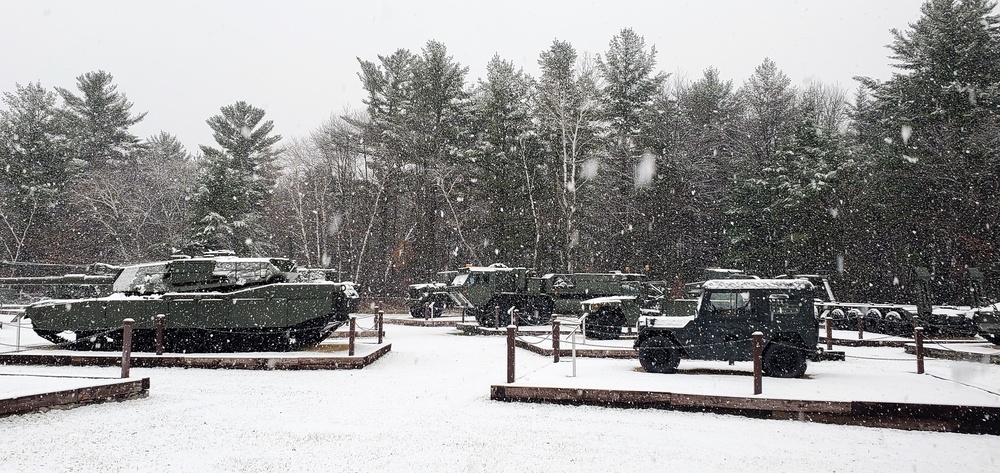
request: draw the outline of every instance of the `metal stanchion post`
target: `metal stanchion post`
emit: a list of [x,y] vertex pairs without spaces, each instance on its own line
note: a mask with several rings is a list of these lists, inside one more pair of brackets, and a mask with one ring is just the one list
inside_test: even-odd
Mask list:
[[572,359],[572,377],[576,377],[577,372],[576,367],[576,329],[574,329],[571,335]]

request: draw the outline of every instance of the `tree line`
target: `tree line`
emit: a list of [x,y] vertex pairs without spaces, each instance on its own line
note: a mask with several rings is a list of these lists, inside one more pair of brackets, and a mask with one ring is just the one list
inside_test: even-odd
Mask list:
[[927,0],[917,22],[895,31],[889,49],[896,72],[885,81],[860,76],[853,98],[841,86],[814,82],[797,88],[772,60],[766,59],[739,85],[711,67],[695,80],[672,77],[657,68],[656,48],[631,29],[622,29],[599,55],[578,52],[569,42],[556,40],[538,56],[539,77],[533,77],[497,55],[488,62],[485,77],[472,82],[440,41],[429,41],[417,53],[404,49],[357,61],[365,106],[322,123],[310,136],[281,141],[263,110],[241,101],[224,107],[208,120],[215,142],[191,154],[168,132],[141,140],[128,130],[143,118],[103,70],[78,76],[77,91],[29,84],[4,93],[0,119],[0,218],[4,260],[43,262],[135,262],[212,249],[231,249],[243,255],[288,255],[307,266],[333,268],[368,294],[397,295],[405,284],[425,280],[435,271],[496,262],[554,272],[632,270],[677,283],[697,280],[705,267],[736,267],[758,275],[817,273],[835,275],[842,294],[871,301],[907,298],[909,266],[931,267],[939,294],[956,301],[966,295],[956,282],[970,265],[995,270],[998,170],[1000,36],[994,1]]

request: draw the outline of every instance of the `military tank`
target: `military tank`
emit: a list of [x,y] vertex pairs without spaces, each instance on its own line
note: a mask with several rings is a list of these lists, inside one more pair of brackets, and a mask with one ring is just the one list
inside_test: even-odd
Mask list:
[[164,349],[173,352],[226,352],[287,351],[318,344],[349,319],[349,314],[357,310],[358,294],[351,283],[318,280],[315,271],[298,268],[291,259],[237,257],[229,253],[210,253],[200,257],[179,257],[171,260],[123,266],[102,265],[90,274],[76,274],[53,277],[0,278],[0,285],[51,285],[86,286],[102,295],[94,297],[46,299],[26,305],[24,313],[38,335],[56,344],[79,350],[120,350],[122,346],[123,319],[133,318],[133,351],[152,351],[155,347],[157,314],[165,315]]

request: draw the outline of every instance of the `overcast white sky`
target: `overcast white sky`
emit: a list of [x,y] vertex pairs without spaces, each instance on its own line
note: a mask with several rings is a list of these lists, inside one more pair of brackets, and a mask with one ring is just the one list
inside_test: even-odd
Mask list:
[[13,91],[16,83],[40,82],[45,88],[60,86],[75,90],[75,77],[89,71],[104,70],[112,74],[118,87],[134,104],[133,113],[149,112],[131,131],[144,139],[163,130],[176,135],[192,153],[199,144],[215,144],[205,120],[218,113],[220,107],[244,100],[264,109],[285,139],[305,136],[334,114],[364,106],[357,57],[371,61],[402,47],[417,53],[431,39],[444,43],[455,61],[469,67],[468,83],[485,75],[485,66],[495,53],[538,76],[537,57],[557,39],[568,41],[581,53],[602,54],[613,36],[630,27],[656,48],[659,69],[695,80],[711,65],[739,86],[767,56],[798,85],[812,78],[854,89],[853,76],[864,75],[883,79],[890,77],[890,28],[905,29],[919,18],[920,0],[838,0],[588,1],[510,0],[490,2],[447,0],[419,1],[292,1],[288,2],[238,1],[0,1],[0,91]]

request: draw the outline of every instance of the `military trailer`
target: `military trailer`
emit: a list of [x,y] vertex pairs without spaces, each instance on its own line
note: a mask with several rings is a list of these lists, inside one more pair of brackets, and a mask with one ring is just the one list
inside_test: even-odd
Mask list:
[[965,306],[933,305],[930,287],[931,274],[925,267],[912,267],[909,281],[915,303],[908,304],[871,302],[849,302],[837,300],[826,278],[816,275],[796,276],[814,281],[817,287],[823,286],[825,290],[817,290],[814,296],[817,316],[822,320],[829,316],[837,329],[856,330],[860,319],[865,331],[897,336],[912,336],[915,326],[922,326],[928,335],[970,337],[980,333],[988,334],[995,332],[991,328],[991,311],[980,309],[988,305],[982,296],[983,273],[975,268],[969,268],[966,280],[969,298]]
[[459,271],[442,271],[437,272],[432,282],[413,284],[408,285],[405,299],[408,303],[411,316],[416,318],[431,317],[440,317],[445,309],[455,306],[448,294],[447,287],[454,279]]
[[91,278],[74,275],[45,279],[0,278],[0,284],[57,284],[96,283],[109,285],[109,294],[96,297],[42,300],[25,306],[24,314],[38,335],[56,344],[79,350],[117,350],[121,348],[123,319],[134,319],[133,350],[148,351],[154,348],[157,315],[165,315],[165,348],[170,352],[284,351],[317,344],[348,320],[349,314],[357,310],[358,296],[352,283],[318,280],[317,272],[301,272],[291,260],[283,258],[241,258],[225,254],[210,254],[205,256],[114,267],[106,274]]
[[448,288],[449,295],[458,307],[465,309],[467,314],[472,315],[481,326],[490,327],[504,326],[512,321],[507,311],[517,310],[518,323],[522,325],[539,325],[549,323],[553,313],[581,314],[583,310],[581,303],[594,297],[641,293],[644,275],[618,272],[557,274],[553,273],[537,276],[534,270],[521,267],[513,268],[498,263],[483,267],[468,267],[460,269],[452,284]]
[[634,345],[641,365],[649,373],[670,373],[676,370],[681,359],[736,361],[750,361],[753,355],[752,336],[753,332],[762,332],[765,345],[763,351],[763,370],[765,375],[776,377],[799,377],[805,373],[807,360],[820,361],[822,352],[818,348],[818,325],[813,306],[813,285],[805,279],[727,279],[705,281],[701,286],[701,294],[696,313],[688,318],[656,316],[641,316],[638,323],[638,337]]

